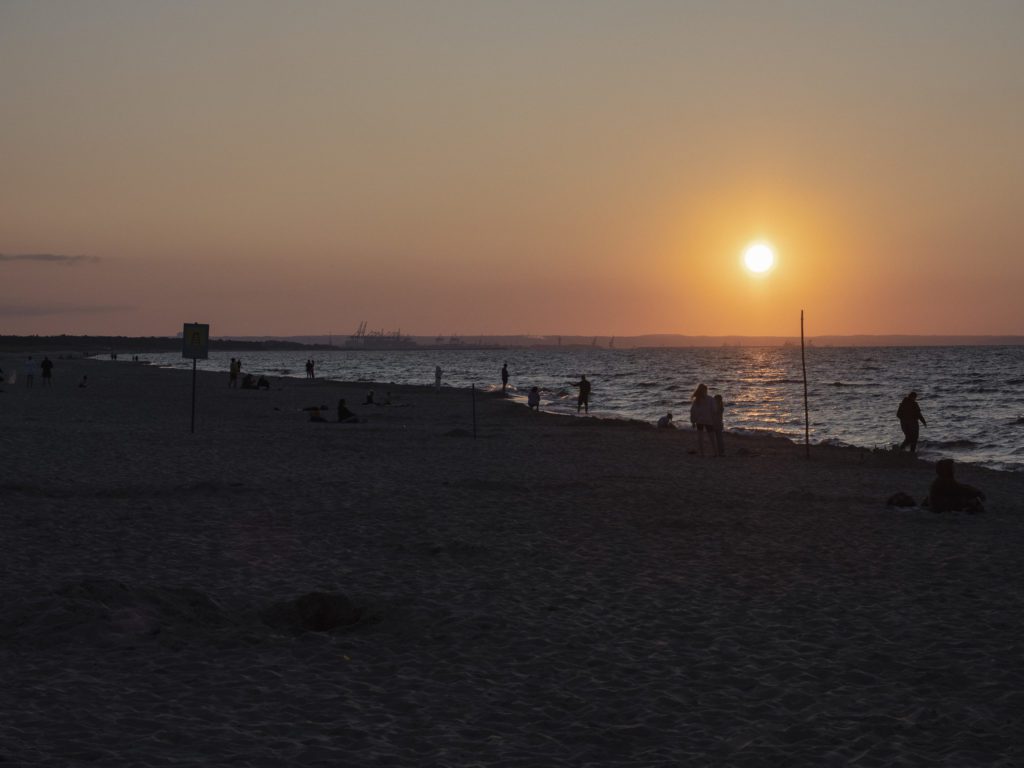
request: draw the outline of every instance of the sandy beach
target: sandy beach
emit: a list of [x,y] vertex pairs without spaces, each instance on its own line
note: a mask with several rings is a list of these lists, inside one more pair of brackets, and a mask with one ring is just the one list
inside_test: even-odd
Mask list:
[[[959,465],[957,478],[985,489],[987,512],[978,516],[886,507],[896,491],[924,498],[935,470],[906,454],[814,447],[808,462],[802,448],[779,438],[726,436],[726,457],[695,456],[696,435],[637,423],[537,414],[492,394],[477,394],[475,439],[471,395],[464,390],[274,378],[270,391],[229,390],[227,374],[199,374],[196,434],[189,434],[191,374],[120,361],[63,360],[53,355],[54,386],[25,388],[18,356],[0,360],[20,381],[0,387],[0,597],[0,764],[22,766],[701,766],[1018,766],[1024,763],[1024,519],[1024,476]],[[328,609],[304,617],[292,601],[310,593],[330,594],[331,629],[311,629]],[[333,423],[339,396],[361,417],[358,424]],[[392,406],[360,406],[369,388],[391,395]],[[329,423],[311,423],[303,407],[325,404]]]

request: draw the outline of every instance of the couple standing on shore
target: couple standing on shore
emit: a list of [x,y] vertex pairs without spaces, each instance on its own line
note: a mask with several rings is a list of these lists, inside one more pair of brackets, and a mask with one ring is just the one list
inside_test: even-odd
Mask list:
[[706,383],[700,383],[691,397],[690,421],[697,431],[698,439],[698,448],[700,455],[704,456],[703,437],[704,432],[709,433],[709,440],[716,456],[724,456],[724,404],[721,394],[710,397]]

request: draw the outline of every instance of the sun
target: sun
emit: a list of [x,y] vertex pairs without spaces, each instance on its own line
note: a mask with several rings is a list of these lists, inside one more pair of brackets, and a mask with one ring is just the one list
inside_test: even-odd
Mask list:
[[768,272],[775,265],[775,256],[773,248],[769,244],[762,242],[757,242],[748,246],[745,250],[743,256],[743,260],[746,267],[749,271],[759,274]]

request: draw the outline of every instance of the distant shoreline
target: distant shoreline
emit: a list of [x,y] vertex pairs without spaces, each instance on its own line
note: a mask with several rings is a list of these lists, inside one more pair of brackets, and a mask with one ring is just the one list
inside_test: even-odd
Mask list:
[[[627,337],[535,336],[482,336],[479,342],[460,344],[437,345],[431,337],[409,337],[416,345],[405,347],[352,346],[330,342],[339,337],[323,336],[254,337],[213,337],[210,342],[210,350],[277,351],[297,350],[318,351],[455,351],[468,351],[534,348],[597,349],[706,348],[799,346],[799,337],[767,336],[689,336],[669,334],[653,334]],[[61,335],[0,335],[0,352],[55,351],[86,354],[160,352],[180,350],[181,339],[176,337]],[[807,344],[812,348],[845,347],[997,346],[1024,346],[1024,335],[828,335],[807,337]]]

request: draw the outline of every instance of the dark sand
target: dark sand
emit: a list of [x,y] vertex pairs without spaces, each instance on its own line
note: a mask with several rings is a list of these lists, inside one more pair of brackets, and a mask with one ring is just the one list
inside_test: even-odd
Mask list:
[[[189,435],[190,374],[123,362],[58,361],[54,388],[4,386],[0,399],[0,764],[23,766],[523,766],[1018,766],[1024,764],[1023,476],[960,466],[959,477],[988,491],[988,512],[975,516],[887,508],[884,501],[898,490],[923,498],[934,470],[906,455],[816,447],[811,461],[784,439],[727,437],[727,457],[695,457],[693,433],[659,431],[643,425],[536,414],[493,395],[478,397],[478,439],[473,439],[469,393],[373,384],[407,407],[359,407],[368,386],[280,378],[269,393],[227,389],[227,375],[201,374],[197,433]],[[324,633],[271,627],[260,619],[268,606],[313,591],[344,592],[356,607],[349,624]],[[302,406],[335,404],[341,395],[366,421],[353,425],[309,423]]]

